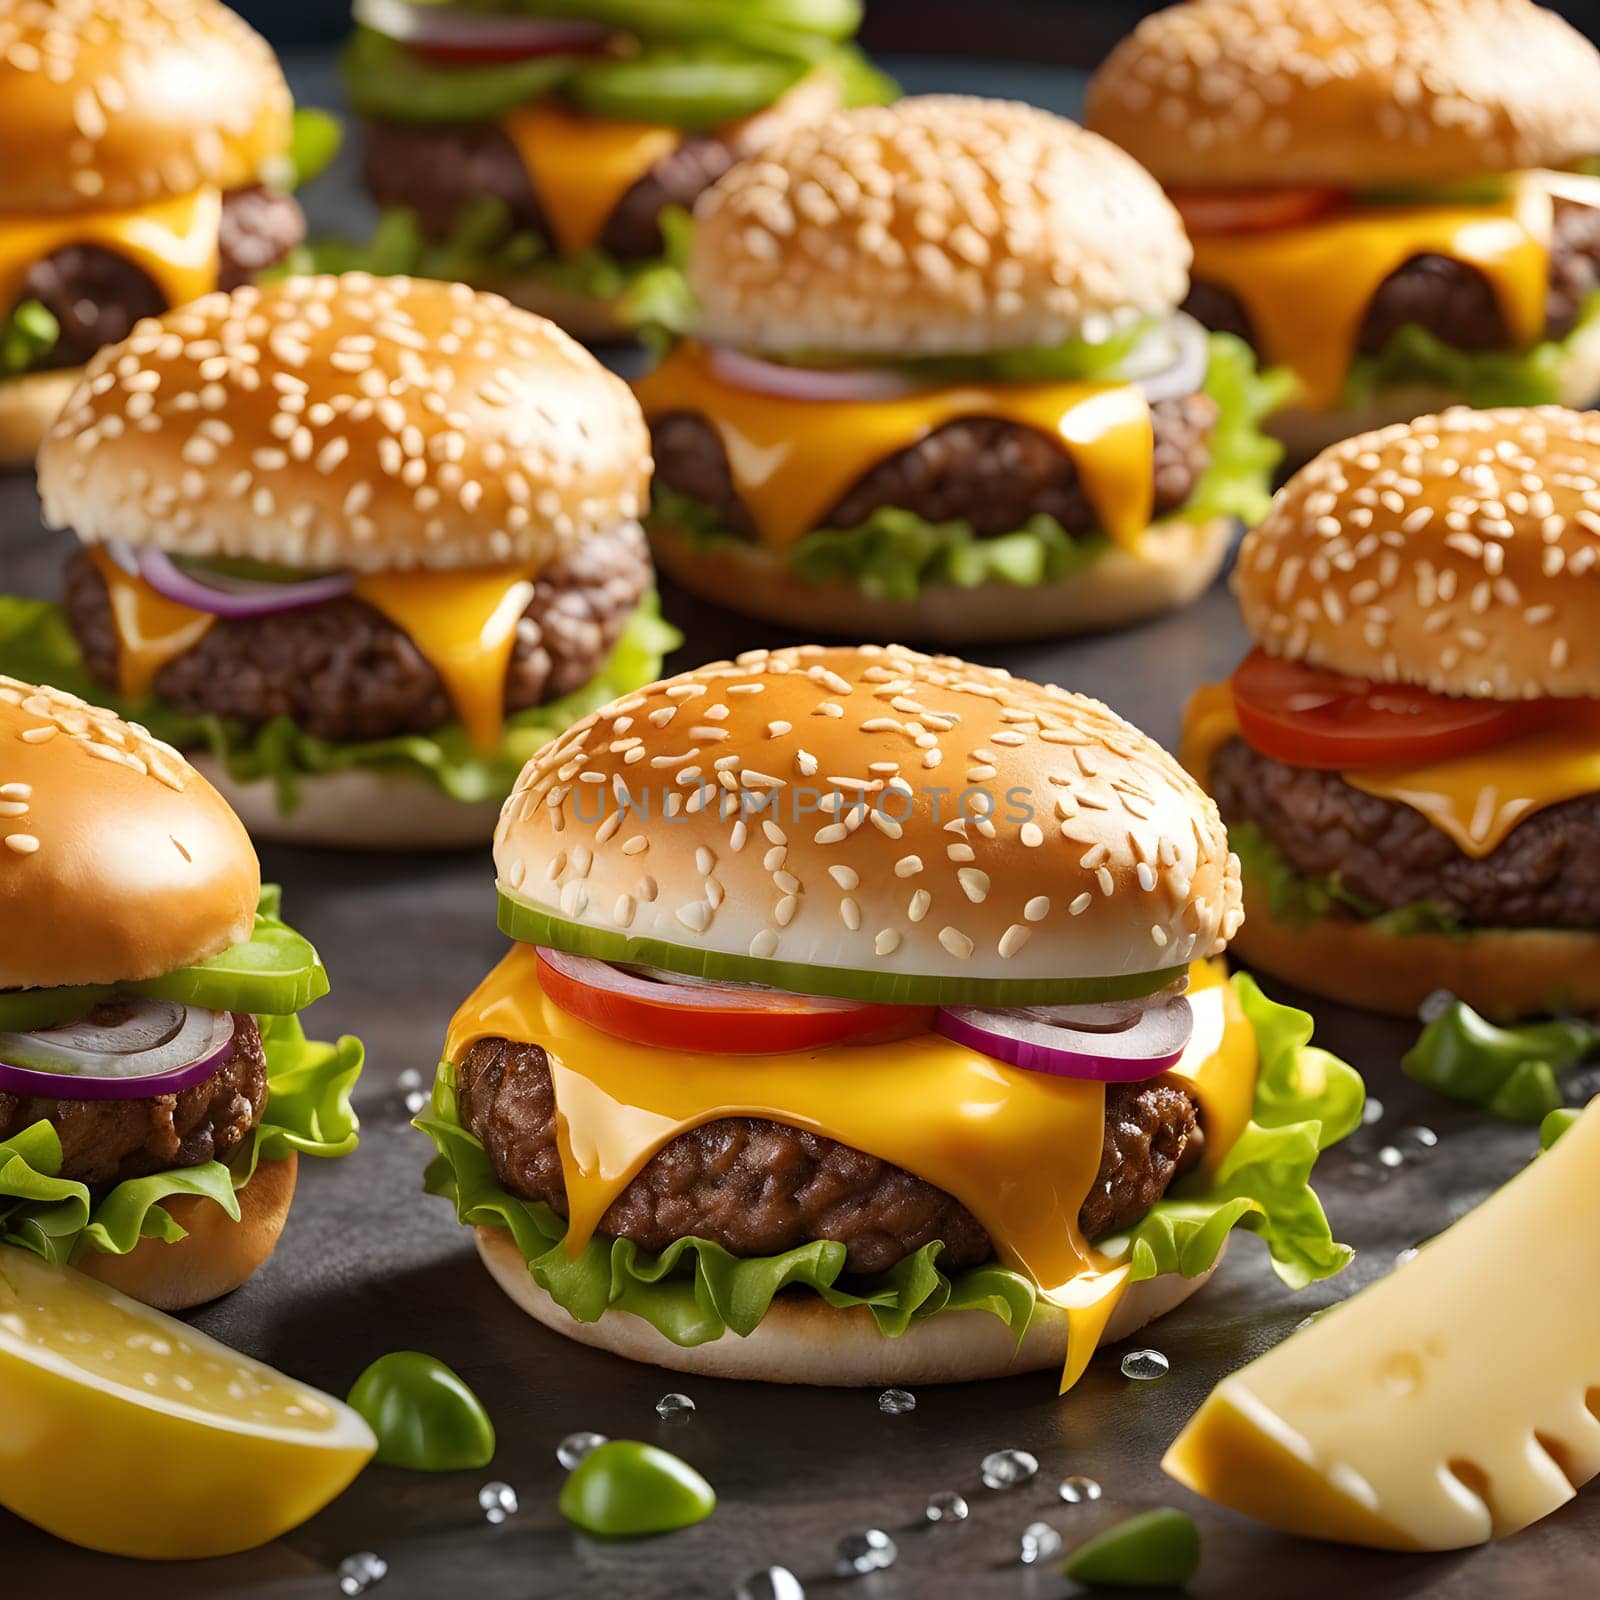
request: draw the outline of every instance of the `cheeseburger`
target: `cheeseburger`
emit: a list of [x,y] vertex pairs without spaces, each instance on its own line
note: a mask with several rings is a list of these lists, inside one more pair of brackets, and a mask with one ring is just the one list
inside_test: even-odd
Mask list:
[[686,278],[698,307],[697,325],[636,388],[652,427],[658,474],[649,525],[659,562],[688,588],[765,619],[801,628],[958,641],[1040,637],[1121,624],[1188,602],[1213,580],[1230,542],[1234,514],[1259,514],[1275,449],[1254,427],[1270,400],[1242,343],[1206,333],[1176,308],[1186,293],[1189,247],[1177,215],[1154,182],[1118,149],[1064,119],[1023,105],[933,96],[840,115],[793,134],[721,178],[697,204]]
[[264,888],[246,831],[218,793],[175,751],[110,713],[54,689],[0,677],[0,1241],[73,1266],[168,1311],[199,1305],[240,1285],[273,1252],[294,1192],[299,1154],[338,1158],[356,1147],[357,1126],[348,1098],[363,1063],[359,1042],[308,1043],[296,1014],[328,990],[317,951],[278,918],[276,890]]
[[671,219],[736,160],[784,129],[813,121],[845,103],[884,98],[894,90],[848,44],[860,18],[859,0],[498,0],[452,4],[438,0],[355,0],[356,31],[343,62],[349,96],[367,123],[365,173],[369,190],[388,216],[373,249],[408,252],[418,273],[471,280],[551,317],[583,338],[620,333],[631,319],[623,301],[650,300],[649,280],[671,250]]
[[1183,759],[1216,799],[1242,862],[1248,921],[1236,947],[1247,960],[1310,991],[1376,1010],[1410,1013],[1432,990],[1444,988],[1494,1016],[1600,1007],[1600,673],[1590,633],[1600,592],[1600,418],[1554,408],[1481,412],[1460,409],[1360,436],[1328,449],[1290,480],[1242,550],[1234,581],[1246,625],[1258,643],[1227,683],[1202,690],[1188,708]]
[[12,0],[0,12],[0,265],[0,463],[27,462],[94,351],[123,338],[137,320],[216,289],[236,287],[280,260],[300,241],[304,230],[299,207],[281,186],[289,180],[292,115],[290,94],[269,47],[238,17],[213,0]]
[[532,760],[505,809],[496,842],[501,928],[517,943],[453,1019],[431,1111],[417,1122],[439,1147],[427,1188],[453,1200],[496,1280],[530,1315],[569,1338],[684,1371],[823,1384],[958,1380],[1054,1365],[1073,1383],[1100,1342],[1122,1337],[1199,1288],[1237,1221],[1264,1236],[1281,1276],[1297,1286],[1344,1263],[1306,1179],[1319,1149],[1360,1119],[1356,1074],[1308,1044],[1310,1018],[1270,1005],[1247,979],[1227,981],[1218,958],[1240,921],[1238,869],[1213,806],[1170,756],[1097,702],[956,660],[865,646],[758,651],[653,685],[596,712]]
[[66,566],[64,608],[14,600],[0,604],[0,666],[106,696],[177,746],[206,750],[205,767],[260,835],[375,848],[481,842],[529,753],[577,717],[655,676],[672,634],[655,616],[651,566],[639,523],[650,469],[645,427],[628,389],[550,323],[459,285],[349,275],[248,287],[139,323],[127,341],[98,355],[41,449],[38,477],[47,521],[78,536]]
[[1587,406],[1600,395],[1600,180],[1563,170],[1600,154],[1600,52],[1553,12],[1519,0],[1195,0],[1150,16],[1108,58],[1088,90],[1088,123],[1146,165],[1172,194],[1194,242],[1193,282],[1185,308],[1209,328],[1231,332],[1292,374],[1298,391],[1271,423],[1297,461],[1350,434],[1463,402],[1482,407],[1547,403]]

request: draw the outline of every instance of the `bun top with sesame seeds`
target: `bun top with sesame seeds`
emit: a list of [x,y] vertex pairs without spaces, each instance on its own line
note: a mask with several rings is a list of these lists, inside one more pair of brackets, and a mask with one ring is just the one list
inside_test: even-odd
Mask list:
[[0,676],[0,989],[143,981],[210,958],[251,935],[260,888],[259,864],[244,828],[221,796],[174,750],[107,711],[60,691]]
[[214,0],[14,0],[0,8],[0,147],[7,157],[0,181],[0,213],[31,215],[124,209],[186,194],[207,185],[230,190],[283,174],[289,145],[292,101],[270,46],[238,16]]
[[886,356],[961,353],[1056,345],[1077,336],[1098,338],[1141,317],[1167,315],[1186,295],[1190,249],[1178,217],[1153,179],[1113,145],[1060,117],[1022,104],[939,95],[844,112],[792,133],[731,170],[698,201],[688,274],[707,338],[773,352],[819,350]]
[[96,355],[40,450],[39,481],[46,519],[90,542],[113,539],[197,558],[248,558],[303,569],[448,569],[554,561],[594,533],[636,521],[646,500],[650,467],[648,436],[638,405],[626,385],[550,322],[462,285],[353,274],[295,279],[213,295],[138,324],[127,340]]
[[933,978],[1047,980],[1153,974],[1220,951],[1241,920],[1239,876],[1214,804],[1167,753],[1098,702],[949,657],[928,657],[895,645],[758,651],[677,676],[614,702],[576,725],[530,761],[502,814],[494,851],[501,888],[521,901],[598,932],[736,957]]
[[1382,682],[1418,685],[1436,693],[1499,700],[1553,697],[1600,697],[1600,656],[1589,633],[1600,605],[1600,416],[1552,407],[1477,411],[1461,408],[1358,436],[1330,447],[1291,478],[1242,547],[1233,582],[1246,624],[1268,652]]
[[1600,51],[1555,13],[1524,0],[1187,0],[1146,18],[1110,55],[1089,86],[1086,121],[1174,187],[1322,185],[1349,189],[1445,181],[1569,162],[1600,150]]

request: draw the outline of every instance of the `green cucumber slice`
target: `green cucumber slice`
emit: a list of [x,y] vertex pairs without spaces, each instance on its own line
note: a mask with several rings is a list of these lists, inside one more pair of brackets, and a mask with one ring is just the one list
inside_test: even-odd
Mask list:
[[806,37],[840,41],[851,37],[861,24],[861,0],[524,0],[519,9],[538,15],[595,22],[648,39],[672,40],[707,39],[736,42],[756,48],[771,48],[776,42],[800,42]]
[[649,50],[635,59],[595,62],[578,67],[564,85],[564,94],[590,113],[624,121],[664,123],[692,132],[711,129],[754,113],[771,105],[805,76],[809,66],[804,60],[756,57],[714,48],[688,50],[663,47]]
[[571,72],[577,58],[565,56],[538,57],[524,61],[468,67],[451,67],[428,62],[398,43],[372,31],[358,27],[344,53],[340,66],[352,105],[361,115],[407,123],[489,122],[519,106],[538,99],[557,89]]
[[515,897],[500,887],[498,927],[517,942],[551,947],[613,963],[649,965],[695,977],[760,985],[788,992],[900,1005],[965,1005],[989,1008],[1022,1005],[1078,1005],[1141,997],[1171,985],[1185,974],[1184,967],[1113,977],[1041,979],[967,979],[859,970],[742,956],[627,935],[574,922]]

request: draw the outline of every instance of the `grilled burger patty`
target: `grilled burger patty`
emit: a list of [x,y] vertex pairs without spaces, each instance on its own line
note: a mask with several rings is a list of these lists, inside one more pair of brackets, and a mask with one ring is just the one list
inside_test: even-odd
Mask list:
[[[44,1119],[58,1132],[64,1156],[60,1177],[96,1187],[227,1158],[240,1148],[259,1121],[267,1098],[266,1062],[258,1027],[252,1015],[235,1013],[232,1052],[213,1076],[175,1096],[125,1100],[85,1100],[26,1098],[0,1092],[0,1140],[5,1140]],[[112,1010],[117,1002],[110,1002],[96,1013]]]
[[[1411,259],[1382,282],[1368,308],[1358,336],[1359,351],[1377,354],[1400,327],[1415,324],[1454,348],[1471,351],[1506,349],[1511,342],[1498,301],[1487,279],[1477,269],[1442,256],[1426,254]],[[1600,209],[1556,198],[1550,254],[1550,278],[1546,303],[1545,338],[1563,338],[1575,325],[1586,297],[1600,285]],[[1208,328],[1255,342],[1248,314],[1236,295],[1218,285],[1196,279],[1183,308]]]
[[[604,1214],[600,1231],[657,1252],[683,1236],[709,1240],[742,1257],[766,1257],[821,1238],[845,1243],[850,1274],[880,1274],[934,1240],[944,1241],[939,1263],[948,1272],[991,1259],[993,1244],[977,1219],[953,1197],[897,1166],[808,1131],[760,1118],[734,1117],[710,1122],[677,1137],[657,1153]],[[491,1037],[474,1043],[456,1069],[463,1125],[485,1146],[501,1186],[525,1199],[545,1202],[562,1217],[567,1215],[566,1189],[556,1140],[554,1091],[545,1051],[538,1046]],[[1105,1140],[1097,1177],[1078,1219],[1084,1235],[1094,1240],[1135,1224],[1164,1194],[1176,1176],[1197,1162],[1204,1143],[1196,1103],[1186,1087],[1160,1079],[1146,1084],[1107,1086]]]
[[[116,253],[94,246],[68,246],[32,266],[18,300],[39,300],[56,319],[62,330],[57,344],[41,362],[41,371],[81,366],[102,346],[124,340],[137,320],[167,310],[165,297],[143,270]],[[289,195],[259,187],[225,194],[219,232],[220,288],[234,289],[286,257],[303,239],[306,227],[297,202]]]
[[[932,522],[966,520],[982,538],[999,536],[1022,528],[1035,514],[1053,516],[1069,534],[1093,532],[1099,522],[1082,489],[1074,462],[1062,447],[1033,428],[995,418],[977,417],[950,422],[865,472],[821,521],[818,526],[846,530],[859,526],[882,506],[908,510]],[[651,424],[657,481],[713,510],[723,525],[749,538],[755,535],[754,521],[735,490],[721,439],[703,417],[674,412]],[[1209,462],[1209,436],[1216,419],[1216,406],[1204,392],[1153,404],[1156,516],[1176,509],[1189,499]]]
[[[466,205],[479,197],[496,200],[505,207],[515,230],[552,238],[540,200],[516,146],[498,125],[479,123],[419,126],[373,120],[367,127],[364,163],[365,183],[379,206],[410,208],[427,238],[447,239]],[[625,193],[603,228],[597,247],[617,260],[630,261],[658,258],[665,249],[659,226],[660,211],[671,204],[687,208],[734,163],[735,152],[715,138],[691,137],[659,161]]]
[[[432,731],[454,720],[454,708],[436,671],[404,632],[374,608],[349,596],[318,605],[258,618],[218,621],[193,649],[166,665],[155,679],[155,693],[183,712],[208,713],[258,724],[285,715],[316,738],[361,740]],[[636,525],[589,538],[575,553],[541,573],[520,623],[507,676],[506,709],[512,712],[557,699],[594,679],[653,580],[647,548]],[[68,558],[65,574],[65,611],[90,672],[110,688],[117,683],[117,641],[104,579],[81,549]]]
[[1346,892],[1384,911],[1430,901],[1471,927],[1600,930],[1600,795],[1590,795],[1538,810],[1514,828],[1501,846],[1483,859],[1472,859],[1414,808],[1358,791],[1333,772],[1290,766],[1263,756],[1235,737],[1216,751],[1209,784],[1226,824],[1253,823],[1299,874],[1316,877],[1336,872]]

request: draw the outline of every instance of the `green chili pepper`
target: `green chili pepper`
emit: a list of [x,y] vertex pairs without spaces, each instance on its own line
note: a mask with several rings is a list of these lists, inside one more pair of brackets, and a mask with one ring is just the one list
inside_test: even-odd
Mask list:
[[695,1525],[709,1517],[717,1505],[713,1488],[696,1470],[677,1457],[654,1446],[636,1441],[614,1440],[593,1449],[569,1475],[558,1500],[559,1511],[570,1523],[591,1534],[603,1537],[634,1537],[669,1532]]
[[496,1452],[495,1430],[480,1400],[455,1372],[434,1357],[415,1351],[399,1351],[380,1357],[358,1378],[349,1395],[349,1403],[369,1424],[380,1441],[376,1459],[380,1464],[416,1471],[440,1472],[487,1467]]
[[1163,1507],[1130,1518],[1093,1537],[1075,1551],[1062,1566],[1062,1575],[1080,1584],[1116,1587],[1180,1587],[1196,1574],[1200,1560],[1199,1532],[1191,1517],[1176,1509]]

